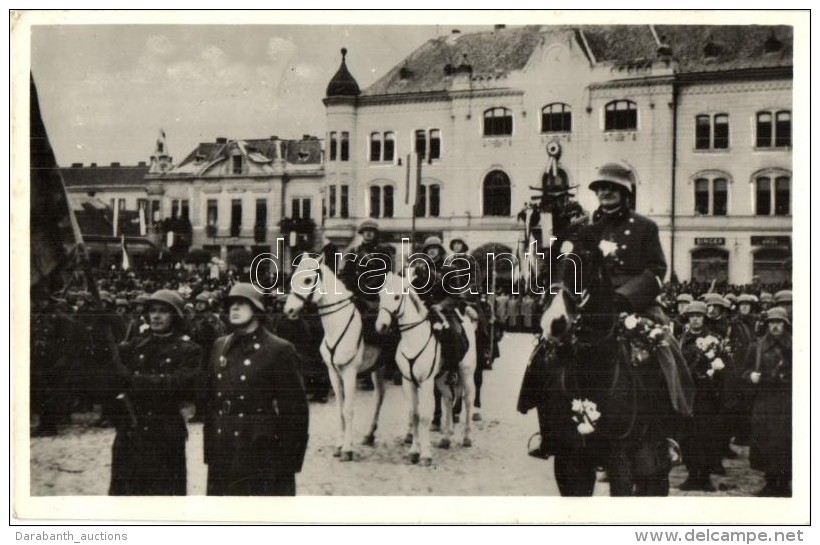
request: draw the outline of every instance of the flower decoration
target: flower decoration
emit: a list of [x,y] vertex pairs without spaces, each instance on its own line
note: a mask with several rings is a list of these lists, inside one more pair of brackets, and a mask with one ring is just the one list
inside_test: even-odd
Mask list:
[[702,374],[705,366],[705,375],[711,378],[715,378],[716,374],[726,368],[726,359],[731,356],[731,352],[728,339],[712,335],[708,335],[695,340],[695,344],[702,354],[704,367],[700,367]]
[[633,363],[637,365],[650,358],[652,354],[658,347],[668,345],[668,328],[644,317],[640,317],[635,314],[622,313],[617,328],[617,334],[620,341],[628,343],[631,350]]
[[572,420],[577,426],[577,431],[582,435],[589,435],[595,431],[595,423],[600,419],[601,414],[597,409],[596,403],[587,399],[572,399],[572,411],[573,413]]

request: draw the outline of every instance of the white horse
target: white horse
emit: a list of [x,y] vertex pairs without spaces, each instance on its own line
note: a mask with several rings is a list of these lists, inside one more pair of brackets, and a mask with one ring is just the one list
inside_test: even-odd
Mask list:
[[[413,463],[421,461],[422,465],[430,465],[432,461],[429,430],[434,404],[433,390],[435,382],[442,394],[443,437],[439,443],[440,448],[449,448],[453,432],[453,404],[455,393],[446,381],[446,376],[438,377],[441,367],[441,347],[428,318],[427,310],[406,278],[388,272],[384,288],[380,291],[380,306],[376,324],[377,332],[385,331],[395,319],[398,325],[401,337],[395,359],[403,378],[402,384],[409,411],[409,427],[405,442],[411,444],[410,458]],[[475,334],[477,315],[469,308],[466,316],[459,316],[470,340],[470,349],[458,366],[459,382],[463,387],[467,406],[463,446],[471,446],[470,431],[470,415],[475,392],[472,380],[476,363]]]
[[[366,344],[363,340],[362,317],[353,302],[354,295],[321,260],[306,255],[300,262],[291,279],[291,292],[286,301],[283,312],[293,319],[306,303],[314,302],[323,327],[324,336],[320,349],[322,357],[329,370],[329,375],[335,395],[340,424],[340,434],[333,455],[344,461],[351,461],[353,457],[353,441],[354,399],[357,387],[357,375],[374,367],[382,348]],[[370,430],[362,443],[373,447],[380,412],[385,393],[384,370],[374,370],[372,376],[374,385],[375,403]]]

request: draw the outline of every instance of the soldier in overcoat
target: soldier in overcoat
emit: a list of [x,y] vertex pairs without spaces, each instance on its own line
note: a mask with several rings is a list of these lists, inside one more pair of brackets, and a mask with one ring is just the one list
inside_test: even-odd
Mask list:
[[754,395],[751,424],[750,466],[765,473],[766,485],[757,495],[764,496],[791,497],[792,461],[792,336],[788,329],[791,325],[787,310],[781,307],[773,307],[766,312],[768,331],[764,337],[750,347],[747,353],[743,378],[753,387]]
[[112,451],[112,473],[109,495],[183,495],[187,494],[186,457],[187,425],[180,410],[182,402],[193,401],[195,382],[201,366],[201,352],[199,346],[180,333],[184,316],[184,302],[179,294],[170,290],[159,290],[147,300],[150,333],[120,345],[113,364],[122,386],[117,405],[116,425],[117,429]]
[[295,474],[301,470],[308,439],[309,409],[303,382],[298,370],[298,356],[293,345],[268,331],[259,324],[265,310],[261,295],[251,284],[236,283],[228,294],[229,321],[234,332],[217,340],[212,351],[208,377],[209,405],[204,437],[205,461],[208,465],[207,494],[218,496],[267,496],[276,495],[293,496],[296,492]]

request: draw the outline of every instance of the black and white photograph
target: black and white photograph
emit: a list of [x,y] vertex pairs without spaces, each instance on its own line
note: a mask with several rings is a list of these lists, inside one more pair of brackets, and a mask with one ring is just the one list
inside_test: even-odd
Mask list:
[[11,12],[12,91],[11,280],[12,511],[21,519],[355,523],[631,523],[805,524],[809,519],[809,13],[797,11],[567,11],[258,12],[24,11]]

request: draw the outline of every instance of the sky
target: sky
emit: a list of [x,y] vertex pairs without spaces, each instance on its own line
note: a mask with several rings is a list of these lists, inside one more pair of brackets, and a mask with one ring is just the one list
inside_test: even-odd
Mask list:
[[[31,36],[31,70],[38,89],[44,121],[59,164],[86,163],[135,165],[140,161],[148,161],[161,127],[166,133],[169,150],[175,161],[180,161],[201,142],[211,141],[220,136],[234,139],[278,137],[299,139],[304,133],[321,137],[325,134],[325,110],[322,101],[329,81],[340,66],[342,46],[348,48],[347,65],[363,90],[433,36],[450,33],[453,26],[433,25],[143,25],[33,25]],[[488,28],[459,26],[462,31]]]

